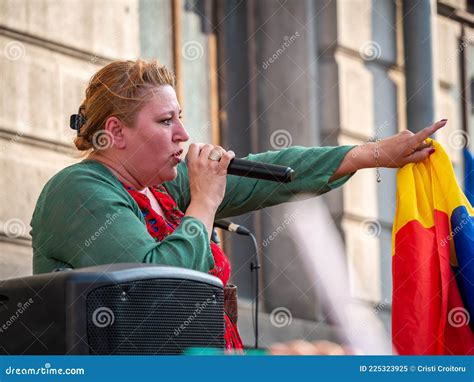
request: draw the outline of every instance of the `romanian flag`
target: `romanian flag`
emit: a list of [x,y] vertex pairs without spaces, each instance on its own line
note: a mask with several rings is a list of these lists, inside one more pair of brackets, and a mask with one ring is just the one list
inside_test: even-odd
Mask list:
[[400,354],[429,355],[441,354],[452,355],[474,354],[474,211],[468,200],[459,187],[449,157],[439,143],[433,141],[436,152],[423,162],[405,165],[397,174],[397,205],[392,237],[393,251],[392,269],[393,277],[392,333],[393,345]]

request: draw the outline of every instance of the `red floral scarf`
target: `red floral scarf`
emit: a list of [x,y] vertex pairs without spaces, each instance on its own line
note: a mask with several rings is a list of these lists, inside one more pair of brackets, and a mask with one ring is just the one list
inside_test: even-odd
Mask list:
[[[122,183],[125,188],[137,203],[144,217],[149,234],[157,241],[162,241],[175,230],[180,223],[184,215],[179,209],[175,202],[169,194],[164,186],[149,187],[165,214],[164,218],[151,208],[151,203],[148,197],[127,184]],[[229,281],[231,270],[231,266],[227,257],[217,244],[211,241],[210,246],[214,259],[215,267],[208,273],[219,278],[223,283],[225,287]],[[224,314],[225,324],[225,342],[227,350],[239,349],[243,349],[243,344],[238,331],[236,324],[232,322],[227,313]]]

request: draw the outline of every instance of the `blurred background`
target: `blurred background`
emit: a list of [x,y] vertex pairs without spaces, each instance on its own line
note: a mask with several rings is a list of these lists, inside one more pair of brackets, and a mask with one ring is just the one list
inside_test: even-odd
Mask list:
[[[474,130],[474,0],[157,0],[0,0],[0,174],[0,280],[32,273],[32,254],[29,222],[41,188],[54,173],[81,159],[73,147],[74,132],[69,127],[69,116],[79,108],[89,77],[108,62],[121,59],[154,58],[176,71],[178,82],[177,91],[192,142],[211,142],[235,151],[238,156],[290,146],[361,144],[374,137],[382,138],[407,128],[415,132],[441,118],[450,120],[437,138],[449,153],[461,182],[462,148],[469,144]],[[351,296],[370,305],[390,333],[391,291],[391,228],[395,210],[396,170],[382,170],[382,182],[377,185],[375,170],[362,170],[343,187],[322,197],[343,239]],[[298,202],[291,214],[280,205],[234,219],[254,231],[261,247],[261,345],[295,338],[316,339],[335,339],[334,327],[319,303],[317,282],[306,274],[297,248],[291,243],[289,227],[298,219]],[[252,283],[250,264],[254,250],[247,238],[222,234],[222,243],[233,264],[233,282],[239,286],[239,326],[246,344],[253,344],[251,313]],[[324,241],[314,251],[332,256]]]

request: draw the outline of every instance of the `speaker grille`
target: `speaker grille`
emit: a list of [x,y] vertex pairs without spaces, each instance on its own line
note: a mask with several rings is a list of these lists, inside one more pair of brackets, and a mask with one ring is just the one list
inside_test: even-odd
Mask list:
[[91,354],[179,354],[188,347],[224,347],[223,289],[200,282],[180,279],[155,279],[137,281],[96,288],[87,296],[87,333]]

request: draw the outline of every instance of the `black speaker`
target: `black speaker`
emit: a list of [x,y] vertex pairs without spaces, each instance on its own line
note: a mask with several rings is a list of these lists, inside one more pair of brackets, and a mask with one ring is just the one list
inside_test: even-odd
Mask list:
[[115,264],[72,270],[68,270],[7,280],[0,282],[0,354],[121,354],[181,354],[187,347],[211,347],[224,348],[224,295],[222,282],[217,278],[201,272],[181,268],[143,264]]

